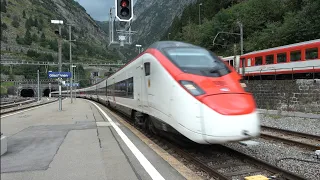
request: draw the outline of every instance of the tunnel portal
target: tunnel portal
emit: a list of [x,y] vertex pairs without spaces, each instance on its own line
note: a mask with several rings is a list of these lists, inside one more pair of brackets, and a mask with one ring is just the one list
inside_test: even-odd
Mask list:
[[49,97],[50,89],[45,89],[43,92],[43,96],[45,97]]
[[35,95],[35,93],[33,89],[22,89],[21,92],[21,96],[24,97],[34,97]]

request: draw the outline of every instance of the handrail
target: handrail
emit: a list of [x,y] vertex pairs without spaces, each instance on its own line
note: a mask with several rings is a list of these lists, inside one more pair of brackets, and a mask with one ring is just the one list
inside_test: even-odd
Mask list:
[[[320,64],[319,66],[300,66],[292,68],[291,67],[289,68],[274,68],[264,69],[260,69],[248,71],[247,68],[247,66],[245,71],[246,73],[250,72],[265,71],[270,71],[277,70],[279,72],[278,70],[287,70],[291,69],[290,70],[294,69],[305,68],[312,68],[314,69],[316,67],[320,68]],[[257,66],[253,66],[251,67],[255,67]]]

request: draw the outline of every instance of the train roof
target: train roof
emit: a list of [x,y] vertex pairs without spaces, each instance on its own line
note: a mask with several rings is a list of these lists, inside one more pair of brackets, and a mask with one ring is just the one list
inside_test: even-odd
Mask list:
[[320,39],[314,39],[316,40],[307,41],[293,44],[281,46],[267,49],[255,51],[245,54],[244,53],[244,57],[246,55],[250,55],[258,53],[266,52],[279,49],[284,48],[288,48],[298,46],[305,45],[307,44],[319,42],[320,44]]
[[150,45],[149,48],[152,48],[157,49],[161,51],[162,49],[167,48],[174,47],[172,48],[183,47],[189,47],[200,48],[199,46],[195,46],[195,45],[183,42],[177,41],[159,41],[157,42],[156,42]]

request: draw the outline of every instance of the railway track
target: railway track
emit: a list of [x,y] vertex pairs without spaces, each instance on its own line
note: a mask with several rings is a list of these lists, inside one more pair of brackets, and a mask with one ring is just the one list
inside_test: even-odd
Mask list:
[[287,143],[292,144],[313,150],[320,150],[320,136],[304,133],[293,131],[287,130],[271,127],[265,126],[261,126],[261,137],[263,138],[275,140]]
[[0,113],[2,115],[4,115],[12,113],[19,111],[28,109],[33,108],[39,106],[41,106],[47,104],[54,103],[52,102],[56,102],[59,100],[57,99],[52,101],[51,101],[38,104],[36,104],[24,107],[19,108],[6,111]]
[[3,105],[10,104],[15,102],[19,102],[31,99],[29,98],[14,98],[8,99],[10,98],[4,98],[6,99],[1,99],[1,103],[0,104]]
[[157,144],[162,147],[167,146],[181,157],[187,159],[195,165],[210,175],[211,178],[222,180],[245,179],[245,177],[257,175],[262,175],[268,177],[269,179],[284,180],[305,180],[305,178],[301,176],[288,171],[256,158],[248,155],[241,152],[228,147],[222,145],[200,146],[196,148],[192,149],[185,149],[177,146],[164,139],[160,139],[157,137],[152,136],[150,139]]
[[36,99],[29,99],[25,100],[20,100],[15,102],[11,102],[3,104],[1,104],[0,108],[1,110],[11,108],[16,106],[28,104],[34,102],[36,102]]
[[222,180],[243,179],[248,176],[261,175],[271,178],[269,179],[286,180],[304,180],[305,178],[301,176],[288,171],[261,160],[225,146],[221,145],[213,145],[207,146],[203,145],[199,145],[194,148],[186,148],[176,145],[169,140],[165,138],[151,135],[140,127],[135,125],[128,116],[114,109],[108,108],[113,112],[120,116],[127,122],[132,126],[133,126],[152,141],[167,151],[170,150],[169,149],[190,162],[198,168],[210,175],[211,178]]

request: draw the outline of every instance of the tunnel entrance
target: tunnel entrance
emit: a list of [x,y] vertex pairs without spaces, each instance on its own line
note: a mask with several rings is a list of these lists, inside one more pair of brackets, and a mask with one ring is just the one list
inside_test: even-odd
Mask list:
[[43,92],[43,97],[49,97],[50,89],[45,89]]
[[32,89],[22,89],[21,92],[21,96],[24,97],[34,97],[35,95],[34,90]]

